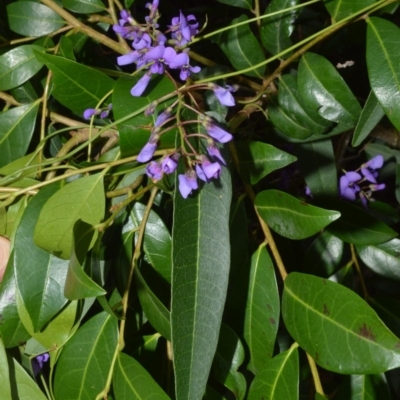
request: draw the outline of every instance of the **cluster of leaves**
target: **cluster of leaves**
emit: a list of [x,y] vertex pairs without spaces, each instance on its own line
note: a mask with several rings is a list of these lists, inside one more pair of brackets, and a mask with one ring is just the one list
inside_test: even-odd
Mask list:
[[[0,6],[0,276],[0,398],[42,400],[145,399],[149,398],[186,400],[207,399],[400,399],[400,300],[400,241],[398,237],[400,190],[400,69],[398,7],[396,0],[313,0],[300,4],[300,0],[221,0],[171,2],[120,0],[5,0]],[[118,58],[133,51],[128,42],[113,30],[123,9],[129,10],[139,29],[146,30],[145,16],[159,8],[160,25],[167,26],[180,10],[199,22],[198,35],[176,50],[190,56],[193,74],[183,83],[174,69],[152,77],[141,96],[133,97],[130,91],[147,72],[117,63]],[[179,176],[205,162],[203,157],[210,142],[224,164],[211,182],[199,182],[198,191],[179,193]],[[137,161],[160,114],[175,106],[176,121],[165,128],[143,164]],[[146,161],[158,162],[178,152],[182,154],[176,171],[153,180]],[[196,114],[204,115],[234,137],[229,143],[213,143]],[[210,88],[234,88],[235,106],[227,108]],[[361,186],[375,179],[379,167],[379,192],[372,198],[373,185]],[[91,120],[83,118],[89,108]]]

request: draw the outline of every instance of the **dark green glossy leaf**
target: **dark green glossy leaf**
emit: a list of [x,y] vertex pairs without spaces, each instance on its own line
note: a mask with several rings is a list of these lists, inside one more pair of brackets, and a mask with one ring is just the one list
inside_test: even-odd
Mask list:
[[336,22],[354,14],[355,13],[374,3],[377,0],[353,0],[349,1],[335,0],[324,0],[325,5],[332,18],[332,22]]
[[352,146],[354,147],[358,146],[367,138],[369,134],[376,126],[383,117],[384,115],[384,111],[378,100],[372,91],[371,91],[365,104],[354,132],[352,140]]
[[7,356],[3,342],[1,338],[0,339],[0,366],[1,364],[0,373],[0,397],[4,399],[12,399],[11,392],[10,380]]
[[[49,253],[37,247],[33,240],[33,235],[36,223],[42,208],[45,203],[60,187],[59,182],[44,188],[30,201],[22,217],[16,232],[14,247],[14,265],[17,287],[33,326],[35,333],[39,330],[66,304],[67,300],[64,296],[64,286],[68,265],[68,261],[62,260],[55,257]],[[51,298],[51,302],[47,300]]]
[[72,399],[81,400],[93,400],[104,389],[114,353],[116,349],[118,337],[117,319],[105,312],[101,312],[84,324],[66,344],[59,358],[55,374],[54,387],[54,393],[56,400],[68,400]]
[[39,102],[33,103],[13,108],[9,110],[0,113],[0,152],[1,156],[0,161],[0,168],[15,160],[25,155],[30,143],[31,138],[35,127],[36,118],[39,106]]
[[398,51],[397,44],[400,39],[400,29],[393,23],[377,17],[367,18],[367,49],[366,53],[368,73],[371,87],[376,97],[390,120],[397,129],[400,129],[400,73],[398,66],[400,63],[400,55]]
[[298,395],[299,373],[298,344],[293,344],[290,349],[285,351],[269,360],[262,370],[257,374],[251,385],[249,393],[249,400],[269,399],[277,399],[298,400]]
[[302,201],[286,193],[276,190],[267,190],[259,193],[256,197],[255,204],[258,212],[264,221],[275,231],[281,235],[291,239],[303,239],[313,235],[340,217],[340,213],[336,211],[328,210],[313,206]]
[[361,108],[356,98],[334,66],[325,58],[314,53],[306,53],[301,59],[299,66],[298,83],[301,96],[306,105],[316,111],[325,119],[339,124],[342,128],[350,129],[355,126],[359,118],[361,112]]
[[65,291],[65,296],[70,300],[76,300],[86,298],[102,296],[106,294],[106,291],[98,285],[84,272],[83,267],[84,262],[91,244],[96,234],[96,232],[92,226],[86,223],[81,220],[77,220],[73,227],[73,242],[67,277],[66,276]]
[[297,158],[271,145],[265,143],[252,141],[247,141],[236,144],[236,146],[240,161],[240,173],[249,183],[254,184],[273,171],[284,167],[296,161]]
[[98,13],[104,11],[105,11],[105,7],[101,0],[62,0],[62,3],[64,7],[74,12],[79,13]]
[[400,280],[400,240],[396,238],[388,242],[376,245],[364,246],[358,246],[356,247],[358,255],[367,266],[375,272],[390,279]]
[[[151,103],[164,96],[174,92],[175,88],[171,80],[164,76],[153,76],[151,81],[144,94],[139,97],[133,97],[130,93],[130,91],[137,81],[138,77],[120,77],[115,84],[112,101],[114,114],[120,136],[120,146],[123,157],[138,153],[150,138],[150,127],[154,125],[155,119],[155,114],[145,117],[144,112]],[[159,148],[175,147],[175,129],[162,135],[159,146]],[[159,108],[162,110],[172,101],[170,99]],[[125,120],[119,123],[120,118]],[[147,125],[149,128],[145,129]]]
[[335,157],[331,139],[327,139],[314,142],[301,144],[297,146],[297,154],[301,168],[301,170],[305,177],[305,180],[312,193],[313,197],[324,196],[337,197],[337,175]]
[[66,185],[52,196],[43,207],[36,225],[34,236],[35,243],[40,247],[48,251],[53,253],[60,258],[69,259],[71,251],[73,236],[73,226],[78,219],[93,225],[99,223],[104,216],[105,206],[104,199],[103,178],[103,174],[97,174],[80,178]]
[[228,5],[242,8],[247,9],[252,9],[252,0],[216,0],[221,3],[228,4]]
[[392,332],[398,336],[400,336],[400,301],[396,298],[369,298],[368,301],[372,308],[377,312],[379,316],[386,325]]
[[369,375],[351,375],[344,378],[335,397],[342,399],[357,400],[392,400],[388,384],[384,374],[373,374]]
[[73,47],[73,42],[66,36],[62,36],[60,40],[60,44],[59,49],[60,55],[73,61],[76,61],[74,52]]
[[279,323],[280,311],[280,302],[273,264],[267,251],[264,242],[252,256],[248,296],[246,304],[244,337],[250,351],[250,362],[247,368],[256,375],[260,372],[272,356]]
[[47,6],[29,1],[20,1],[9,4],[7,7],[7,12],[10,29],[15,32],[25,36],[43,36],[53,32],[63,27],[66,22],[55,12],[48,7]]
[[328,370],[344,374],[370,374],[383,372],[400,366],[400,341],[382,322],[372,308],[354,292],[339,284],[314,276],[291,272],[285,280],[282,304],[282,314],[286,328],[299,345],[311,355],[319,365]]
[[206,184],[187,199],[183,199],[177,189],[174,196],[173,251],[171,325],[176,384],[176,400],[190,399],[194,400],[201,399],[205,391],[208,376],[218,341],[218,337],[225,300],[229,274],[230,256],[229,231],[229,211],[231,199],[231,184],[229,172],[224,167],[219,181]]
[[8,90],[23,84],[38,72],[42,68],[43,63],[37,60],[33,51],[43,52],[45,50],[39,46],[31,45],[23,45],[18,47],[17,47],[0,56],[0,90]]
[[62,57],[53,56],[48,54],[40,54],[36,52],[36,57],[48,67],[53,72],[53,88],[51,93],[59,102],[73,111],[82,115],[85,109],[90,108],[94,108],[98,103],[107,93],[111,91],[114,85],[114,81],[102,72]]
[[146,370],[137,360],[123,353],[120,353],[117,358],[113,378],[113,387],[115,396],[115,400],[146,400],[150,398],[156,400],[169,400],[169,398],[148,372]]
[[[275,55],[292,46],[292,42],[290,38],[294,28],[293,22],[294,23],[298,14],[298,9],[279,14],[268,18],[264,18],[261,23],[261,30],[260,32],[261,40],[265,48],[273,55]],[[295,6],[299,3],[299,0],[272,0],[266,9],[264,15],[286,9],[287,8]],[[283,58],[287,57],[291,54],[287,52]]]
[[[246,69],[262,62],[265,58],[261,47],[248,24],[236,26],[221,35],[219,39],[218,43],[225,54],[236,70]],[[263,66],[246,72],[247,75],[262,79],[265,70],[265,66]],[[238,18],[234,19],[230,24],[233,25],[247,20],[249,18],[245,15],[242,15]]]

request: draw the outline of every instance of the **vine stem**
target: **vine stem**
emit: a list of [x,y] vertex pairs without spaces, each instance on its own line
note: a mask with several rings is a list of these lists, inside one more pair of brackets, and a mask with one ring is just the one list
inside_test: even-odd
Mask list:
[[361,270],[358,260],[355,250],[354,245],[352,244],[350,244],[351,254],[352,261],[355,266],[356,269],[359,276],[363,293],[365,301],[369,299],[369,297],[368,293],[365,283]]
[[323,396],[324,396],[324,392],[322,386],[315,361],[308,353],[306,353],[308,361],[313,378],[315,388],[317,393]]

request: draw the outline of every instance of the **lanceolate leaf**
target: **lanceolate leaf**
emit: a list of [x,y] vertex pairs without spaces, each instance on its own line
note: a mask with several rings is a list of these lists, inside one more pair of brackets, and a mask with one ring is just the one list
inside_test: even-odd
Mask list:
[[274,231],[285,237],[292,239],[303,239],[313,235],[332,222],[336,220],[340,217],[340,213],[336,211],[322,209],[308,204],[286,193],[275,190],[266,190],[257,195],[255,203],[257,210],[260,215]]
[[387,328],[368,304],[352,291],[336,283],[310,275],[291,273],[285,280],[282,304],[282,313],[286,328],[299,345],[311,355],[319,365],[328,370],[344,374],[370,374],[383,372],[400,366],[400,340],[392,333]]
[[105,7],[101,0],[63,0],[62,3],[64,7],[74,12],[79,13],[92,13],[101,12],[105,10]]
[[6,351],[5,350],[4,344],[1,338],[0,339],[0,366],[1,364],[0,373],[0,397],[4,399],[10,399],[12,398],[11,393],[10,380],[8,364]]
[[397,44],[400,39],[400,29],[392,23],[386,20],[377,17],[367,18],[367,50],[366,54],[368,71],[371,87],[376,97],[382,106],[386,114],[395,127],[400,131],[400,72],[398,66],[400,63],[400,55],[398,51]]
[[384,374],[371,374],[369,375],[351,375],[343,379],[342,383],[337,393],[337,397],[342,399],[357,400],[372,400],[376,399],[383,400],[391,400],[392,398],[386,378]]
[[173,258],[171,323],[176,385],[176,400],[194,400],[201,399],[205,391],[208,376],[218,341],[218,336],[226,294],[229,273],[230,257],[229,232],[229,210],[231,199],[231,185],[229,172],[224,168],[219,181],[206,184],[186,199],[182,198],[178,190],[175,191],[174,201],[175,209],[173,225]]
[[299,362],[298,352],[297,348],[299,346],[295,343],[291,348],[269,360],[267,362],[263,369],[257,374],[251,385],[249,393],[249,400],[268,399],[277,399],[298,400]]
[[250,351],[250,361],[248,369],[257,375],[263,368],[272,356],[279,323],[280,309],[280,302],[273,264],[267,251],[264,242],[252,256],[252,260],[246,312],[245,313],[245,327],[244,336]]
[[252,0],[217,0],[218,2],[230,5],[230,6],[234,6],[250,10],[253,7]]
[[357,12],[374,3],[377,0],[354,0],[350,1],[336,0],[324,0],[325,5],[332,18],[332,22],[336,22],[342,19],[352,15]]
[[60,258],[69,259],[71,251],[74,223],[79,219],[89,224],[93,225],[99,223],[104,216],[105,206],[104,201],[103,174],[96,174],[91,176],[80,178],[68,184],[54,194],[46,203],[43,207],[36,226],[34,234],[35,243],[40,247],[51,252]]
[[146,400],[150,398],[153,400],[168,400],[170,399],[143,366],[135,359],[123,353],[120,353],[117,358],[113,378],[113,387],[115,395],[115,400]]
[[61,104],[82,115],[85,109],[90,108],[95,108],[97,104],[114,86],[114,81],[102,72],[65,58],[36,52],[36,57],[48,67],[52,71],[54,87],[53,86],[52,94]]
[[67,343],[64,348],[58,361],[55,375],[54,388],[55,397],[59,400],[66,400],[70,399],[83,400],[93,400],[104,388],[118,340],[117,319],[105,312],[101,312],[85,323]]

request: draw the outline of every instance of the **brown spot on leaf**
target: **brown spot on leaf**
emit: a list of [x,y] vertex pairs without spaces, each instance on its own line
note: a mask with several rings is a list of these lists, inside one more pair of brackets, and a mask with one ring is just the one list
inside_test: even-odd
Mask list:
[[270,304],[267,304],[267,308],[271,311],[272,311],[272,306],[271,308]]
[[376,341],[376,336],[373,334],[371,329],[364,323],[364,324],[360,327],[358,332],[360,336],[364,337],[372,341]]
[[300,203],[301,205],[308,206],[309,204],[303,201],[300,201]]
[[326,304],[324,302],[323,307],[323,313],[326,315],[330,315],[330,312]]
[[326,284],[326,279],[322,279],[322,282],[325,286]]
[[276,324],[276,322],[274,318],[269,318],[270,323],[274,325]]
[[400,342],[397,342],[395,346],[394,345],[395,349],[400,349]]
[[316,352],[314,358],[314,359],[317,363],[319,359],[319,354],[320,353]]

